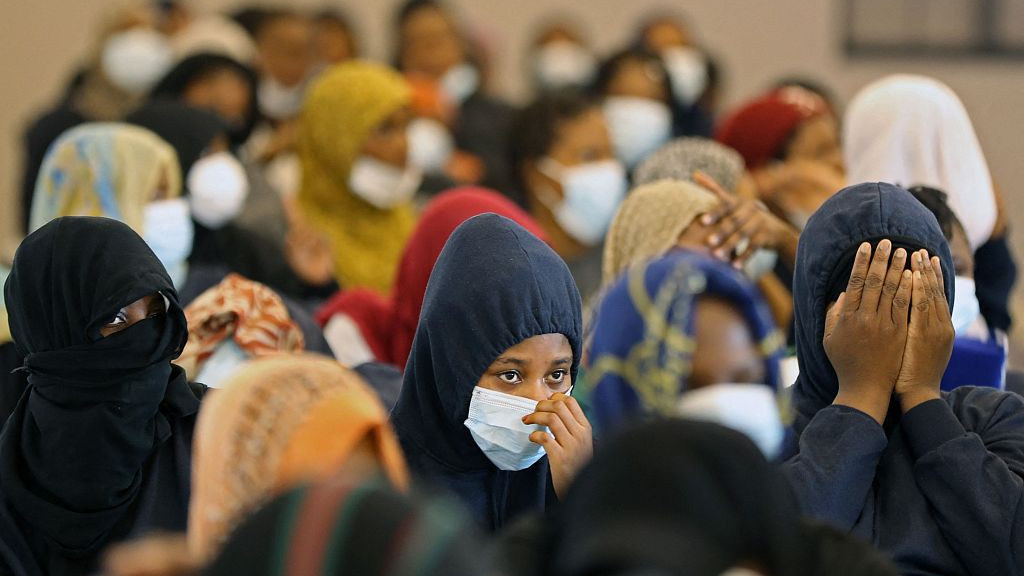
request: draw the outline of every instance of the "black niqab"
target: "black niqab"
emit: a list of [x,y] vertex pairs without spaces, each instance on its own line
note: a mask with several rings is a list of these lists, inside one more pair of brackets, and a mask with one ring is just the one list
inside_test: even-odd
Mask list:
[[[18,250],[5,289],[12,335],[27,372],[29,386],[0,436],[0,499],[28,528],[27,541],[44,541],[48,549],[65,558],[80,558],[95,554],[136,503],[145,466],[157,447],[171,435],[171,418],[196,412],[198,404],[180,370],[169,363],[181,353],[187,337],[185,318],[170,278],[147,244],[125,224],[107,218],[69,217],[55,219],[25,239]],[[99,332],[123,307],[153,293],[161,293],[169,305],[166,314],[140,322],[105,339]]]

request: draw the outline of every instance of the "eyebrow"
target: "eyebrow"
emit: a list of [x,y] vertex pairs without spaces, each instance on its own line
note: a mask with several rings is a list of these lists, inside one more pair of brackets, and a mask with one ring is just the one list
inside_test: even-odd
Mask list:
[[565,357],[554,360],[551,365],[554,366],[558,366],[569,365],[572,361],[572,357]]
[[505,357],[501,356],[495,360],[494,364],[505,364],[517,366],[521,367],[528,365],[528,361],[523,359],[511,357]]

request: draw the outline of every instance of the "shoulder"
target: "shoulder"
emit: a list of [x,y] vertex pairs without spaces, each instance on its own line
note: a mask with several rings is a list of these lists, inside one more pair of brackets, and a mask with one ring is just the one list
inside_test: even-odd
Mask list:
[[980,432],[995,424],[1018,426],[1024,432],[1024,397],[1012,392],[1006,392],[992,388],[964,386],[943,394],[944,399],[965,428],[971,431]]

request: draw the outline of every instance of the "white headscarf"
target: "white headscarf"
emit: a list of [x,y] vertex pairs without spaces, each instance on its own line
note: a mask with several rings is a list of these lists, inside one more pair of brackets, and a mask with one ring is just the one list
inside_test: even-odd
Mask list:
[[940,189],[948,194],[950,206],[963,224],[972,248],[977,248],[990,238],[997,218],[997,207],[989,170],[966,109],[953,91],[941,82],[924,76],[893,75],[874,82],[861,89],[848,107],[844,122],[844,148],[848,182],[853,183],[883,181],[905,186],[924,185]]

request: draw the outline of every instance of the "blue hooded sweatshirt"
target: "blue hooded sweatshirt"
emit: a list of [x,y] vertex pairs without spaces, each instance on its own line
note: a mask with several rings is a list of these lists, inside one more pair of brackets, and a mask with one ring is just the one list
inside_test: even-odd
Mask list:
[[575,382],[581,351],[581,298],[566,264],[548,246],[513,221],[492,213],[475,216],[459,226],[448,240],[430,276],[399,399],[391,419],[414,475],[452,491],[468,508],[483,529],[497,530],[523,512],[542,511],[555,500],[546,456],[524,471],[503,471],[494,466],[474,441],[465,423],[473,389],[490,364],[506,350],[531,337],[552,333],[564,334],[574,353],[570,374]]
[[826,306],[846,287],[856,250],[864,240],[874,244],[886,238],[909,250],[924,248],[941,259],[948,301],[953,302],[952,256],[934,216],[903,189],[889,184],[870,183],[852,186],[837,193],[811,218],[800,239],[794,288],[797,350],[801,374],[794,388],[795,426],[800,445],[784,467],[806,514],[855,533],[890,555],[905,575],[969,574],[975,576],[1024,574],[1024,397],[989,388],[961,387],[902,414],[897,404],[893,405],[883,426],[857,409],[831,405],[838,391],[838,380],[822,344]]

